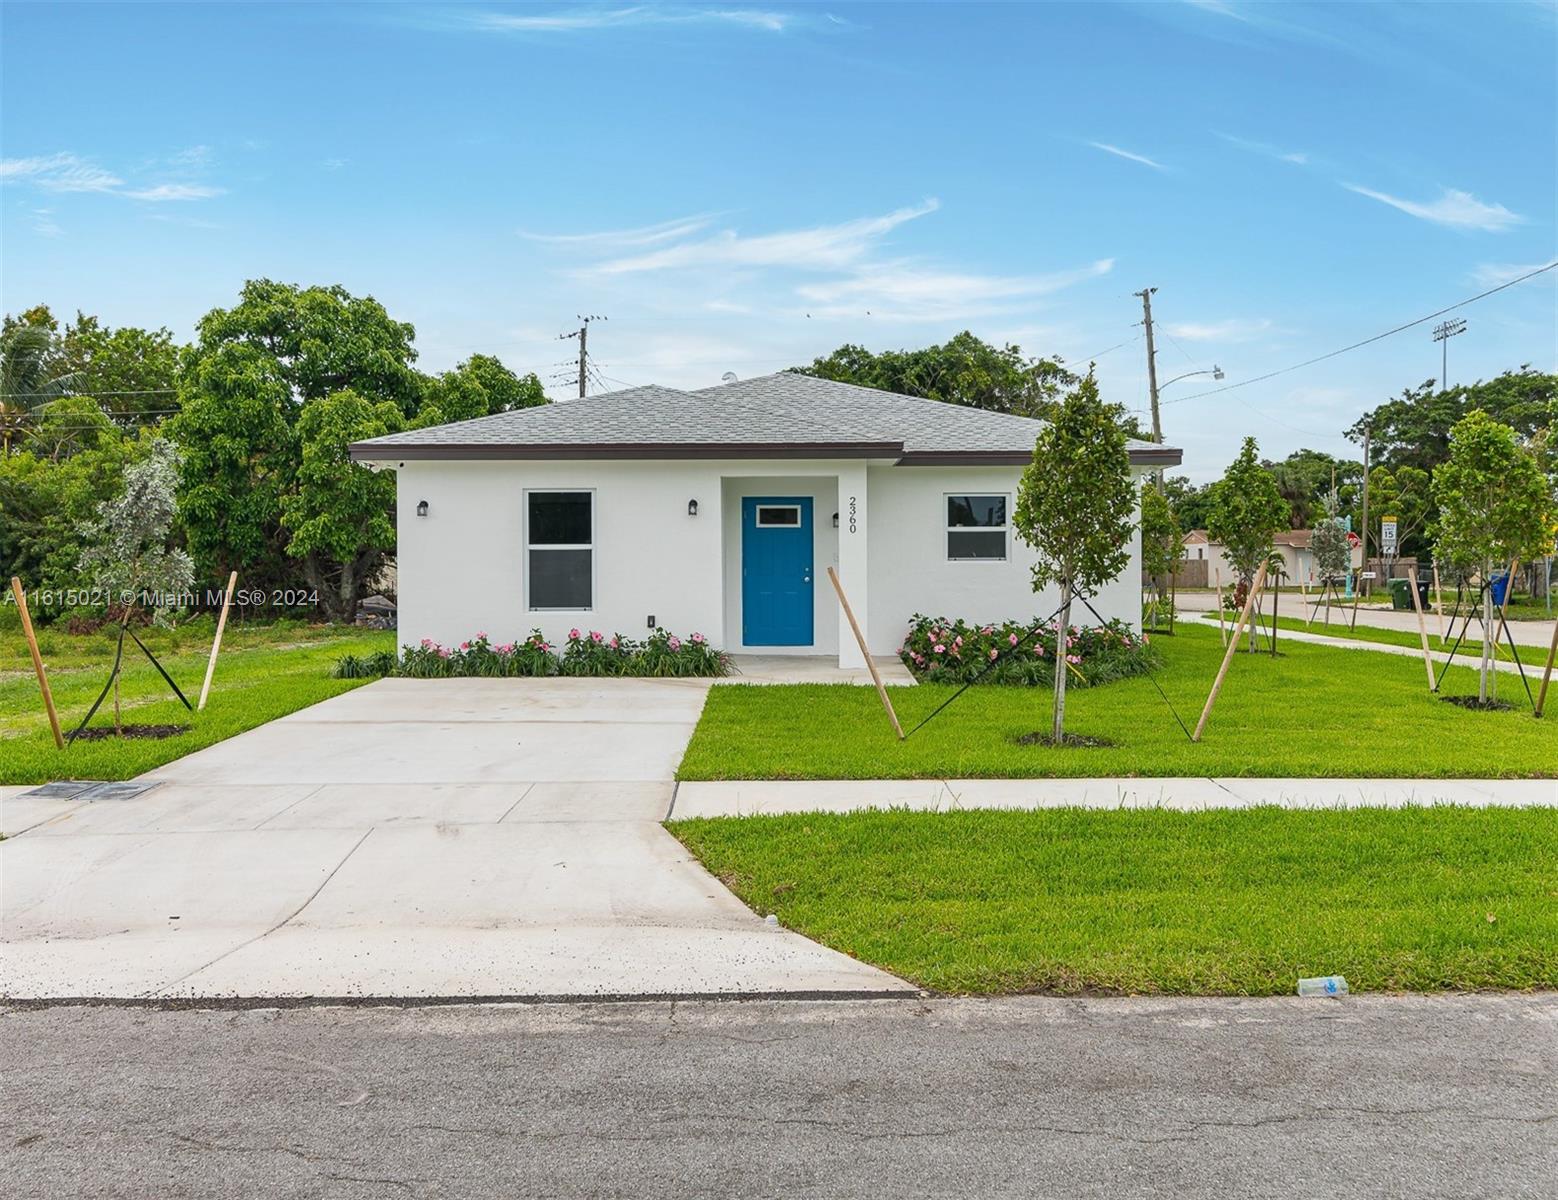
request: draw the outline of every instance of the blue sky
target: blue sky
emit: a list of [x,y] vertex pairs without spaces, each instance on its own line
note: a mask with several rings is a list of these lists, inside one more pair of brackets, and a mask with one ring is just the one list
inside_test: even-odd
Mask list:
[[[1220,364],[1230,385],[1361,339],[1558,258],[1558,11],[1552,3],[1272,5],[1233,0],[1123,4],[809,5],[761,5],[4,4],[0,100],[0,299],[8,312],[39,302],[190,335],[203,312],[232,302],[245,277],[342,284],[414,323],[427,370],[484,350],[550,380],[573,347],[555,340],[583,312],[608,316],[590,335],[606,382],[702,385],[804,362],[849,340],[877,349],[925,344],[964,329],[1078,362],[1093,354],[1106,397],[1145,409],[1146,379],[1137,290],[1156,285],[1160,380]],[[1427,325],[1302,371],[1213,396],[1196,377],[1165,388],[1165,428],[1195,479],[1214,478],[1249,433],[1273,456],[1301,446],[1347,452],[1340,433],[1365,409],[1440,369]],[[1558,270],[1462,310],[1470,329],[1451,344],[1451,381],[1486,377],[1523,362],[1558,370]]]

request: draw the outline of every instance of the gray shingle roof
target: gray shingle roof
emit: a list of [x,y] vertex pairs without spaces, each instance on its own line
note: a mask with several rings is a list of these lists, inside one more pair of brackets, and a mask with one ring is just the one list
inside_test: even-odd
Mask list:
[[[907,462],[1027,462],[1043,422],[790,373],[780,373],[687,392],[649,385],[372,439],[351,446],[356,460],[488,458],[888,457]],[[1181,452],[1147,443],[1131,442],[1132,461],[1176,464]]]

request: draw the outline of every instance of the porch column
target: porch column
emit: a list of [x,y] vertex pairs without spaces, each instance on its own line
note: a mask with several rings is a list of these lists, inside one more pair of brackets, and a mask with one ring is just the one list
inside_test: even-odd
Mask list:
[[[868,538],[867,471],[864,461],[840,467],[838,474],[838,575],[862,631],[870,638],[868,590]],[[865,668],[866,664],[842,606],[838,606],[838,627],[839,663],[841,668]]]

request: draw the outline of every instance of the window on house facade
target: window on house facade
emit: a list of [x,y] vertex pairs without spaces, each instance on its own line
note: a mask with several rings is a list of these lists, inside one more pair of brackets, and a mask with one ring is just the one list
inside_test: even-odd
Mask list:
[[532,610],[587,610],[593,608],[593,493],[588,491],[534,491],[526,493],[526,524],[528,576],[528,607]]
[[998,561],[1007,559],[1008,526],[1007,521],[1008,496],[1003,494],[968,494],[946,496],[946,527],[947,557],[949,561]]

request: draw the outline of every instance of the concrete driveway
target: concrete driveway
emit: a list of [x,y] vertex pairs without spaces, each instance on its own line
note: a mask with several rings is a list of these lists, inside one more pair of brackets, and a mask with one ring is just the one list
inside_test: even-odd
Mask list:
[[89,802],[4,799],[1,895],[0,992],[10,997],[564,997],[767,993],[866,994],[911,990],[900,981],[790,932],[768,927],[695,862],[660,825],[672,801],[672,778],[710,685],[694,680],[388,680],[366,686],[184,758],[144,777],[159,785],[135,799]]

